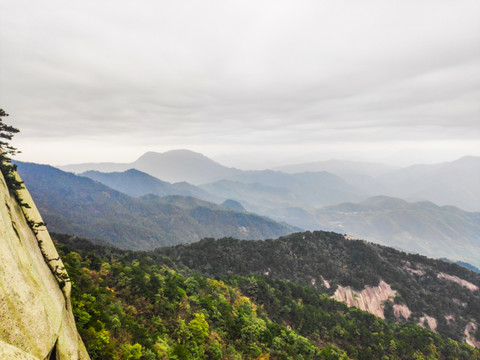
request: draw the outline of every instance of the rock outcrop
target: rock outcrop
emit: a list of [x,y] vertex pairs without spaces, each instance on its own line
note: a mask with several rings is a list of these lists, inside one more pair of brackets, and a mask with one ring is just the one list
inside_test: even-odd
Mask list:
[[361,291],[356,291],[349,287],[345,287],[339,286],[332,297],[336,300],[344,302],[349,306],[354,306],[359,308],[362,310],[367,311],[383,319],[385,318],[384,311],[384,302],[388,300],[393,300],[396,294],[396,291],[392,290],[389,284],[381,280],[378,286],[374,287],[369,286],[365,286],[365,289]]
[[464,333],[466,336],[466,342],[470,345],[475,347],[480,348],[480,341],[476,341],[474,337],[473,337],[471,333],[473,333],[477,331],[478,327],[477,323],[469,322],[466,327]]
[[403,304],[404,305],[396,304],[394,306],[393,304],[393,309],[395,318],[399,321],[401,321],[401,316],[406,320],[408,320],[409,319],[411,315],[411,311],[408,307],[407,305]]
[[70,302],[71,285],[62,263],[40,215],[28,191],[24,189],[18,191],[18,198],[27,206],[21,206],[12,192],[8,188],[0,172],[0,359],[33,359],[80,360],[89,359],[84,345],[76,329]]
[[413,274],[421,276],[425,275],[425,271],[417,269],[413,269],[406,265],[402,268],[411,274]]
[[419,319],[418,325],[422,327],[427,328],[433,331],[435,331],[437,327],[438,323],[436,319],[430,316],[426,315]]
[[471,291],[475,291],[479,290],[479,287],[471,283],[456,276],[451,275],[440,272],[437,276],[439,278],[454,282],[465,288],[469,289]]

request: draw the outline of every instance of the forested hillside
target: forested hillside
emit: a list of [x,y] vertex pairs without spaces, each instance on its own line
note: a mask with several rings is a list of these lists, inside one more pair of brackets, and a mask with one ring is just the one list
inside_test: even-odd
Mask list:
[[314,288],[265,276],[221,276],[217,279],[199,274],[184,266],[176,259],[170,258],[159,252],[133,252],[95,245],[85,240],[64,235],[55,235],[58,247],[73,282],[72,299],[77,325],[92,359],[270,359],[480,359],[480,351],[413,324],[385,321],[375,316],[331,299]]
[[[294,234],[276,240],[256,241],[243,241],[232,239],[206,239],[191,245],[157,249],[155,252],[169,257],[177,263],[196,270],[207,276],[261,275],[270,278],[292,281],[299,284],[312,287],[337,298],[346,296],[361,297],[361,291],[367,289],[368,295],[366,301],[372,301],[368,296],[384,296],[384,288],[389,290],[383,301],[379,297],[378,303],[370,307],[372,311],[392,321],[403,321],[418,323],[428,318],[435,319],[431,324],[432,329],[460,341],[465,338],[465,331],[470,322],[480,324],[480,275],[457,265],[395,250],[390,248],[362,241],[347,240],[343,235],[329,232],[307,232]],[[387,283],[382,289],[382,282]]]

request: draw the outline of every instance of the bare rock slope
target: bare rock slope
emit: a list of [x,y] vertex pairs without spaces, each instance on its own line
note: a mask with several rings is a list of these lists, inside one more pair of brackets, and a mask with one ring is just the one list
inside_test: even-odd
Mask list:
[[396,291],[392,290],[389,284],[388,284],[382,280],[377,287],[367,286],[361,291],[354,291],[350,286],[345,287],[339,286],[333,296],[335,300],[344,302],[349,306],[354,306],[359,308],[362,310],[367,311],[385,320],[384,311],[384,302],[391,299],[393,302],[393,299],[396,295]]
[[77,360],[90,359],[84,345],[76,329],[70,302],[71,285],[62,263],[40,215],[26,188],[18,191],[19,198],[30,207],[21,206],[15,196],[9,190],[0,172],[0,359],[36,359]]

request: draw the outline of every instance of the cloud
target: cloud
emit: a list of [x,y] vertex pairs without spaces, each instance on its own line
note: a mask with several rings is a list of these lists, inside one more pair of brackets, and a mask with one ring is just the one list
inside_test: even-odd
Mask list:
[[[412,147],[411,141],[440,141],[454,149],[460,139],[479,140],[480,28],[480,4],[477,0],[444,1],[300,1],[216,1],[134,2],[95,1],[69,2],[52,0],[36,3],[19,0],[3,4],[0,26],[0,95],[2,106],[12,114],[24,143],[49,142],[62,146],[63,142],[97,141],[119,149],[127,142],[136,148],[193,147],[219,154],[241,150],[241,146],[268,149],[282,157],[281,144],[286,151],[314,152],[319,143],[369,147],[374,143],[397,142]],[[78,149],[62,156],[79,157]],[[54,163],[59,154],[44,155]],[[97,145],[97,152],[108,151]]]

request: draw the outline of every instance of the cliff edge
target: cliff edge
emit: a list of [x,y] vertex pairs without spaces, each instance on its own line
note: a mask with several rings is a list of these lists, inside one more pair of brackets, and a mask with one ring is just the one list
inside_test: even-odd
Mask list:
[[90,359],[76,328],[70,302],[71,285],[62,263],[40,215],[27,189],[17,191],[18,197],[25,206],[21,206],[17,198],[7,187],[4,178],[0,172],[0,359],[77,360]]

